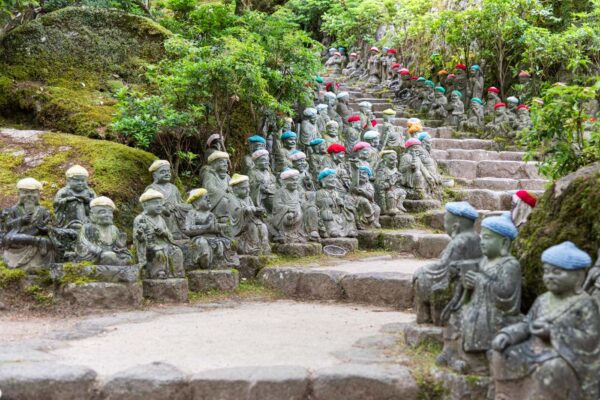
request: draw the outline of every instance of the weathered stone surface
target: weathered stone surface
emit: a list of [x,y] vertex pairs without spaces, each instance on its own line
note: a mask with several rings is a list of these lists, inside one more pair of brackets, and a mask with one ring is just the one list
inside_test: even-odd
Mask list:
[[348,252],[355,252],[358,248],[358,239],[354,238],[326,238],[321,240],[321,244],[323,247],[328,245],[332,245],[337,246],[343,248]]
[[399,399],[408,400],[417,399],[418,388],[416,383],[407,368],[397,365],[386,366],[373,364],[366,365],[354,364],[348,364],[317,370],[313,375],[313,400],[386,400]]
[[104,383],[102,392],[105,400],[160,400],[164,399],[175,400],[188,400],[191,396],[191,389],[188,384],[186,375],[173,366],[169,364],[157,362],[145,365],[137,366],[109,377]]
[[513,161],[499,161],[482,161],[477,164],[477,177],[491,177],[519,179],[539,179],[540,177],[537,171],[537,168],[535,164],[531,162]]
[[320,255],[322,252],[322,247],[320,243],[307,242],[309,243],[296,243],[274,244],[273,247],[273,251],[280,255],[284,255],[290,257],[295,257],[299,258],[303,257]]
[[99,308],[114,309],[118,308],[139,307],[143,299],[143,291],[141,283],[121,283],[91,282],[93,283],[78,284],[70,283],[61,288],[60,297],[72,305],[89,308]]
[[[91,265],[83,268],[85,275],[90,277],[96,281],[100,282],[129,283],[140,281],[140,271],[141,267],[138,265],[116,266],[108,265]],[[51,279],[57,281],[64,277],[64,264],[54,263],[49,266]]]
[[434,149],[432,149],[430,153],[430,154],[433,158],[439,162],[440,160],[444,160],[448,159],[448,151],[444,150]]
[[520,179],[519,182],[519,189],[532,190],[545,190],[547,185],[549,181],[544,179]]
[[238,269],[240,279],[255,279],[257,276],[259,271],[266,266],[268,262],[273,256],[259,256],[243,255],[239,255],[240,265]]
[[[459,189],[457,191],[465,201],[468,201],[471,205],[477,209],[497,210],[510,209],[510,201],[511,195],[500,191],[496,191],[485,189]],[[504,198],[508,196],[508,205]]]
[[490,177],[486,178],[477,178],[472,180],[471,185],[473,188],[477,188],[493,190],[515,190],[519,189],[519,180],[507,178],[497,178]]
[[296,295],[303,299],[316,300],[338,300],[343,298],[344,294],[340,282],[341,278],[345,274],[338,271],[319,271],[310,270],[306,271],[301,271],[296,293]]
[[438,163],[439,166],[450,175],[457,178],[470,179],[475,179],[477,176],[477,161],[464,160],[448,159],[443,160],[439,160]]
[[359,230],[357,237],[359,244],[360,249],[374,249],[383,248],[383,243],[381,238],[382,236],[382,232],[373,230]]
[[405,344],[411,347],[415,347],[429,343],[438,343],[441,347],[443,343],[442,327],[432,325],[411,323],[404,326],[403,332]]
[[416,235],[417,240],[416,255],[426,258],[435,258],[439,257],[441,253],[448,244],[451,239],[447,234],[420,233]]
[[259,274],[259,279],[261,283],[269,287],[278,291],[283,295],[288,296],[294,296],[297,291],[298,283],[300,279],[300,271],[296,268],[274,268],[266,267]]
[[382,228],[389,229],[405,229],[413,226],[415,222],[414,217],[408,214],[398,214],[394,216],[384,215],[380,217],[380,223]]
[[451,127],[446,126],[442,126],[437,128],[433,136],[432,137],[448,139],[452,138],[454,133],[454,129]]
[[444,230],[444,218],[445,210],[431,210],[426,213],[422,214],[419,219],[419,222],[425,225],[430,228],[438,230]]
[[81,366],[64,365],[48,362],[28,362],[24,363],[6,363],[0,364],[0,385],[3,399],[34,400],[77,400],[93,398],[96,391],[96,372],[89,368]]
[[187,273],[189,285],[189,290],[204,292],[213,290],[224,291],[228,291],[236,289],[239,284],[239,273],[235,270],[195,270]]
[[276,367],[248,367],[230,368],[207,371],[194,375],[191,380],[192,394],[192,400],[277,400],[281,399],[298,400],[303,400],[308,397],[309,389],[308,372],[305,368],[293,366],[278,366]]
[[412,279],[411,274],[404,274],[388,272],[382,273],[371,273],[348,275],[341,279],[341,285],[347,299],[352,302],[365,303],[376,305],[392,306],[402,310],[411,309],[413,300]]
[[525,154],[525,152],[513,151],[500,151],[499,153],[498,151],[499,158],[500,160],[513,161],[522,161]]
[[490,150],[494,147],[494,142],[490,140],[472,139],[449,139],[433,138],[433,148],[442,150],[453,149],[469,149],[474,150],[481,149],[486,150]]
[[160,302],[188,302],[188,279],[147,279],[143,281],[143,293],[146,298]]
[[421,200],[404,200],[404,206],[409,212],[416,213],[427,211],[432,209],[436,209],[441,207],[441,202],[437,200],[431,199],[425,199]]
[[433,372],[433,379],[441,385],[444,390],[442,400],[462,400],[485,399],[486,400],[491,382],[489,377],[469,375],[461,375],[445,370],[435,369]]

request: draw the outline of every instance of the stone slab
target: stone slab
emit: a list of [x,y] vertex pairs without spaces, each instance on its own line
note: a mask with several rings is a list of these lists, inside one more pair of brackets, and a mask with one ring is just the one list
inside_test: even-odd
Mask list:
[[189,288],[187,279],[145,279],[143,282],[143,293],[146,298],[159,302],[167,302],[165,303],[175,302],[175,303],[188,301],[188,294]]
[[505,191],[498,191],[486,189],[457,189],[456,191],[462,199],[469,202],[474,207],[478,209],[493,210],[509,210],[511,206],[512,193]]
[[473,179],[470,186],[474,188],[486,189],[493,190],[515,190],[519,189],[519,180],[507,178],[496,178],[489,177],[485,178],[479,178]]
[[447,370],[436,369],[432,370],[433,379],[440,384],[444,392],[442,400],[461,400],[484,399],[488,398],[488,392],[492,383],[490,378],[486,377],[470,375],[460,375]]
[[102,308],[107,309],[130,308],[136,308],[141,305],[143,298],[143,291],[141,283],[119,283],[94,282],[90,283],[80,284],[69,283],[62,287],[59,292],[61,298],[65,301],[72,305],[87,308]]
[[293,243],[277,244],[273,244],[272,248],[274,252],[280,255],[291,257],[299,258],[311,256],[316,256],[322,254],[322,247],[320,243],[310,242],[305,243]]
[[536,164],[532,162],[514,161],[506,161],[496,160],[494,161],[480,161],[477,166],[477,177],[492,177],[518,179],[539,179],[541,178],[537,170]]
[[406,310],[412,307],[413,300],[412,281],[412,275],[408,274],[400,274],[396,272],[378,273],[348,274],[341,279],[341,285],[348,301],[358,303],[365,303],[374,305],[391,306],[401,310]]
[[305,270],[299,270],[300,276],[298,281],[298,285],[296,289],[296,297],[308,300],[340,300],[344,298],[344,293],[340,282],[344,274],[343,272],[327,270],[323,271]]
[[382,228],[387,229],[402,229],[409,228],[414,226],[415,220],[413,216],[408,214],[398,214],[393,216],[388,215],[384,215],[380,216],[380,223]]
[[197,292],[205,292],[214,290],[217,291],[230,291],[236,289],[239,284],[239,274],[237,270],[197,270],[188,272],[187,275],[189,287],[189,290]]
[[414,200],[410,200],[406,199],[408,200],[404,200],[403,204],[407,211],[413,213],[417,213],[427,211],[433,209],[437,209],[441,207],[441,202],[438,200],[432,199]]
[[403,337],[405,344],[412,348],[431,343],[435,343],[441,346],[443,345],[443,328],[441,327],[428,324],[422,324],[410,323],[404,325],[403,332]]
[[492,150],[494,146],[494,142],[492,140],[472,139],[451,139],[433,138],[432,141],[434,150],[435,149],[445,150],[450,149],[459,149],[480,150],[478,149],[487,150]]
[[478,163],[477,161],[465,160],[446,159],[444,160],[438,160],[438,165],[448,174],[456,178],[469,179],[475,179],[477,176],[477,167]]
[[321,245],[324,247],[330,245],[337,246],[343,248],[348,252],[355,252],[358,248],[358,239],[354,238],[326,238],[321,240]]
[[243,255],[239,255],[240,265],[237,269],[238,270],[240,279],[255,279],[259,271],[266,266],[271,259],[275,257],[271,256],[261,256]]

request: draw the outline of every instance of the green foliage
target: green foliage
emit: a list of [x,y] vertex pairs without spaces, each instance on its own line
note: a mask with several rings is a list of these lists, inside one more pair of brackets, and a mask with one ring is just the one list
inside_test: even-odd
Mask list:
[[96,270],[95,265],[91,262],[85,262],[77,263],[70,262],[63,264],[63,275],[59,282],[62,285],[70,284],[81,285],[88,283],[95,282],[94,276],[96,275]]
[[587,107],[596,97],[600,89],[600,79],[591,87],[556,85],[545,91],[543,107],[536,104],[532,108],[532,118],[533,128],[522,132],[522,141],[527,149],[526,160],[535,159],[539,161],[539,169],[542,174],[552,179],[556,179],[576,170],[580,167],[600,160],[600,124],[591,117],[588,113]]
[[4,288],[13,283],[18,282],[26,276],[25,272],[21,269],[10,269],[6,266],[2,260],[0,260],[0,289]]
[[24,288],[24,293],[31,298],[38,304],[43,306],[47,306],[53,304],[54,300],[54,295],[49,289],[45,289],[38,285],[31,285]]

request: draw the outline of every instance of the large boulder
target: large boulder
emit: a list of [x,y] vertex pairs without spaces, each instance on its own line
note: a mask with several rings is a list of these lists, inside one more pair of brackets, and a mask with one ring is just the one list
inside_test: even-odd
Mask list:
[[164,40],[172,34],[160,25],[146,18],[103,8],[67,7],[47,14],[11,31],[0,40],[0,109],[5,114],[23,113],[34,118],[36,123],[44,127],[92,137],[102,137],[111,133],[106,131],[115,112],[115,100],[110,94],[126,84],[144,84],[144,64],[158,62],[164,55]]
[[600,163],[594,163],[558,180],[546,191],[520,232],[514,246],[514,250],[521,263],[524,276],[523,289],[523,309],[527,310],[537,296],[546,291],[542,279],[542,264],[540,260],[541,254],[548,247],[569,240],[590,254],[595,262],[600,243]]

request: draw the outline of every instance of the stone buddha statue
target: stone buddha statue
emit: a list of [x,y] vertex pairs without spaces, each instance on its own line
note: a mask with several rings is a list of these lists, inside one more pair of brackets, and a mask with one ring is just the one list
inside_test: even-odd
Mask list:
[[598,399],[600,395],[600,316],[598,305],[590,295],[581,289],[581,284],[592,261],[591,257],[571,242],[567,241],[549,248],[542,253],[543,279],[548,291],[537,298],[526,316],[512,325],[501,327],[492,342],[491,369],[496,399],[545,399],[549,400],[570,399]]
[[370,144],[362,141],[355,144],[352,149],[352,154],[355,156],[349,160],[354,166],[361,166],[361,165],[370,167],[370,154],[374,151]]
[[344,143],[347,148],[352,149],[353,146],[360,141],[362,134],[362,124],[360,116],[356,115],[353,115],[348,118],[348,124],[344,130]]
[[328,121],[326,124],[325,130],[322,136],[323,140],[324,139],[328,146],[334,143],[338,143],[343,140],[338,136],[339,128],[338,123],[335,121]]
[[497,104],[502,102],[502,101],[499,94],[500,94],[500,90],[495,87],[491,87],[487,89],[485,108],[484,106],[484,113],[487,114],[493,114],[495,110],[494,111],[494,106]]
[[349,165],[346,160],[346,148],[340,144],[336,143],[330,145],[327,150],[328,153],[334,165],[332,169],[336,169],[336,174],[340,185],[339,189],[343,192],[349,192],[351,185],[352,176]]
[[250,196],[253,202],[257,207],[264,208],[268,213],[272,213],[273,199],[276,189],[277,182],[275,177],[271,171],[269,165],[270,163],[268,151],[263,149],[257,151],[252,154],[252,158],[254,163],[254,167],[250,172],[249,176]]
[[405,139],[401,128],[393,124],[392,120],[396,115],[396,111],[392,109],[387,109],[383,111],[383,117],[384,121],[380,129],[381,135],[381,149],[398,149],[402,147],[404,143]]
[[441,326],[448,322],[441,319],[442,312],[452,298],[461,269],[478,264],[482,256],[479,236],[474,229],[475,222],[479,215],[477,211],[467,202],[449,202],[445,204],[444,227],[447,234],[452,238],[450,242],[442,252],[438,261],[424,266],[418,269],[413,276],[413,285],[415,293],[415,309],[417,316],[417,324],[430,323]]
[[40,193],[43,185],[33,178],[28,177],[18,181],[16,186],[18,191],[18,201],[15,206],[2,210],[0,221],[3,256],[3,261],[9,269],[19,268],[31,273],[48,268],[49,264],[54,262],[55,254],[52,242],[49,236],[51,219],[49,211],[40,205]]
[[402,177],[401,184],[407,191],[408,198],[421,199],[427,197],[429,187],[434,187],[436,179],[430,172],[423,163],[421,159],[421,142],[415,138],[410,138],[405,144],[406,151],[403,155],[400,160],[399,170]]
[[97,265],[120,266],[129,265],[133,263],[133,258],[127,247],[127,235],[116,227],[113,222],[113,213],[116,207],[113,201],[107,197],[102,196],[93,199],[90,203],[90,222],[84,224],[80,230],[76,247],[76,259],[79,261],[90,261]]
[[[228,224],[219,222],[217,216],[211,211],[212,205],[210,194],[207,189],[201,188],[190,191],[187,202],[192,205],[192,209],[187,215],[184,232],[190,237],[189,250],[189,257],[194,269],[224,269],[236,264],[231,246],[231,238],[227,237]],[[229,199],[226,197],[223,201],[229,205]]]
[[230,184],[233,193],[230,197],[231,221],[233,234],[233,238],[237,241],[237,252],[241,254],[258,256],[271,254],[271,250],[269,242],[268,229],[262,218],[266,215],[267,210],[259,206],[255,206],[250,197],[250,189],[249,178],[243,175],[233,174]]
[[178,188],[172,183],[171,166],[169,162],[165,160],[155,160],[148,169],[152,173],[153,183],[148,186],[145,190],[152,189],[158,191],[163,195],[163,203],[161,207],[162,214],[172,236],[177,240],[184,239],[185,235],[182,232],[182,228],[185,222],[185,217],[191,206],[184,203]]
[[303,114],[303,118],[301,123],[300,136],[299,142],[301,149],[304,150],[308,148],[310,142],[315,138],[320,136],[320,135],[317,129],[317,109],[308,107],[304,110]]
[[358,69],[359,65],[359,61],[357,53],[353,52],[349,54],[349,61],[345,68],[341,71],[344,76],[350,76]]
[[307,234],[304,227],[304,222],[302,206],[302,198],[301,193],[298,188],[299,184],[299,173],[297,170],[289,169],[280,174],[281,185],[275,194],[273,205],[273,212],[269,221],[270,229],[273,233],[273,241],[279,243],[305,243],[307,240]]
[[342,122],[347,120],[347,119],[353,112],[349,105],[350,97],[349,92],[343,91],[337,94],[337,105],[336,110],[337,114],[341,117]]
[[484,78],[482,69],[479,65],[475,64],[469,68],[469,75],[468,90],[466,99],[469,100],[472,98],[482,98],[483,94]]
[[435,93],[434,100],[429,110],[428,115],[429,118],[439,120],[444,120],[448,115],[447,109],[447,105],[446,90],[442,87],[438,86],[434,89]]
[[446,124],[453,127],[458,128],[459,124],[464,118],[464,104],[462,101],[463,94],[457,90],[453,90],[450,97],[450,102],[447,107],[449,112],[446,120]]
[[280,136],[280,145],[278,145],[275,154],[275,173],[280,172],[287,168],[291,168],[291,162],[289,159],[290,154],[296,150],[297,150],[297,133],[290,131],[284,131]]
[[422,100],[419,107],[419,113],[426,114],[430,109],[435,100],[435,89],[434,91],[435,86],[434,82],[430,80],[426,80],[424,83],[424,86],[422,94]]
[[248,146],[248,152],[243,158],[241,167],[242,173],[247,174],[254,168],[254,161],[252,156],[255,152],[259,150],[263,150],[267,148],[267,142],[265,138],[259,135],[254,135],[247,138]]
[[183,263],[184,259],[183,253],[176,243],[163,216],[164,194],[149,187],[140,197],[140,202],[143,207],[143,212],[134,219],[133,233],[135,246],[139,264],[143,267],[147,278],[152,279],[184,278],[185,274]]
[[316,138],[309,143],[311,151],[310,151],[308,159],[309,168],[312,174],[313,180],[317,181],[316,180],[318,174],[314,171],[319,171],[325,168],[334,168],[335,166],[333,162],[327,152],[327,143],[324,139],[320,138]]
[[518,321],[520,317],[521,289],[521,269],[519,263],[511,254],[510,250],[512,241],[517,237],[517,230],[507,213],[500,216],[487,217],[482,221],[480,240],[483,257],[476,267],[462,266],[460,273],[460,286],[442,313],[442,320],[449,318],[444,334],[444,349],[436,360],[439,365],[447,365],[459,373],[488,374],[488,361],[485,353],[492,348],[492,342],[498,331]]
[[530,73],[526,71],[521,71],[518,75],[518,84],[513,86],[515,95],[524,104],[529,102],[534,96],[534,90],[532,82]]
[[340,116],[337,112],[337,106],[338,102],[336,93],[328,92],[325,95],[325,99],[328,106],[327,113],[330,121],[337,121],[339,129],[338,134],[342,133],[341,132],[341,127],[343,124],[342,118]]
[[224,152],[225,151],[223,138],[220,134],[211,134],[207,140],[206,145],[206,149],[204,154],[206,159],[214,152],[216,151],[220,151]]
[[460,122],[458,127],[460,131],[477,132],[483,128],[484,124],[484,110],[483,101],[477,97],[473,97],[470,102],[470,106],[465,119]]
[[230,189],[229,184],[230,176],[228,172],[229,168],[229,157],[228,153],[219,151],[212,153],[208,160],[208,168],[202,184],[204,188],[208,191],[208,195],[210,199],[211,209],[212,213],[216,216],[220,223],[225,223],[229,216],[228,204],[226,199]]
[[465,64],[460,63],[455,66],[454,74],[455,73],[454,85],[453,90],[457,90],[466,94],[468,90],[468,83],[467,68]]
[[519,228],[525,224],[529,216],[535,207],[537,202],[537,198],[533,195],[527,191],[523,190],[518,190],[512,195],[511,217],[516,227]]
[[319,212],[319,230],[320,236],[324,238],[349,237],[356,237],[357,234],[354,213],[354,204],[348,196],[339,192],[339,183],[334,169],[323,169],[318,176],[318,181],[321,186],[316,195],[316,202]]
[[513,129],[516,131],[520,131],[531,128],[532,124],[530,116],[529,108],[526,104],[521,104],[517,107],[516,114],[516,118],[513,125]]
[[350,189],[350,192],[354,198],[355,208],[356,225],[359,230],[374,229],[380,228],[379,217],[381,212],[380,208],[375,202],[375,190],[370,181],[373,174],[371,169],[367,166],[358,167]]
[[510,137],[512,136],[511,121],[506,110],[506,103],[497,103],[494,107],[494,120],[485,125],[485,130],[487,135]]
[[380,133],[375,130],[370,130],[363,133],[363,138],[364,142],[370,144],[370,149],[366,160],[373,171],[376,170],[380,160],[379,152],[380,146]]
[[414,150],[418,155],[423,165],[429,173],[430,180],[426,175],[427,192],[430,197],[437,197],[442,181],[438,168],[437,163],[431,155],[432,143],[432,139],[427,132],[419,132],[416,137],[421,143],[421,145],[415,145]]
[[358,114],[361,120],[361,128],[363,132],[370,130],[376,126],[376,119],[372,110],[372,105],[369,101],[364,101],[359,103],[359,110],[360,110]]
[[66,171],[67,185],[59,190],[56,194],[54,200],[54,208],[57,225],[60,227],[79,230],[83,224],[89,222],[90,201],[97,196],[94,191],[88,186],[88,180],[89,174],[86,169],[78,165],[74,165]]
[[395,215],[406,211],[402,203],[406,197],[406,192],[401,185],[401,176],[398,170],[398,164],[397,153],[393,150],[384,150],[380,153],[381,161],[375,175],[375,199],[381,210],[381,213],[385,215]]
[[380,50],[376,47],[372,47],[370,50],[371,54],[368,60],[367,66],[368,78],[367,84],[374,85],[381,83],[380,68]]
[[321,137],[322,136],[326,130],[327,123],[330,121],[329,117],[327,113],[327,108],[328,108],[327,104],[321,103],[316,106],[317,114],[317,119],[316,121],[317,131]]

